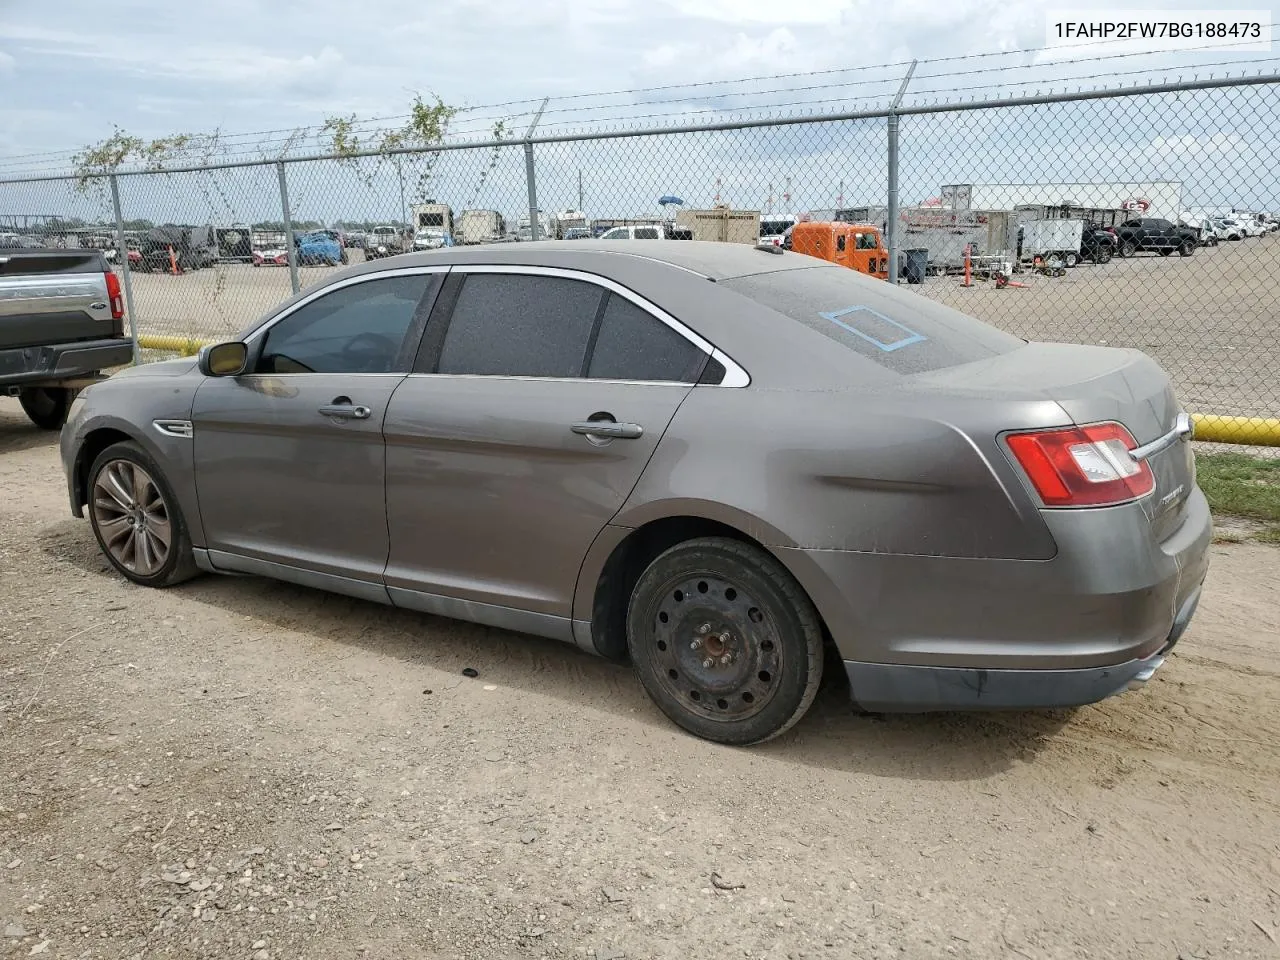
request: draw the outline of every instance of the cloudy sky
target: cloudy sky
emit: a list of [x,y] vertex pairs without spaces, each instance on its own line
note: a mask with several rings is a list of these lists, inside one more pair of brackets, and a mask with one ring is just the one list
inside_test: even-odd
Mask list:
[[[1044,46],[1051,5],[1033,0],[350,0],[181,2],[154,0],[0,0],[0,177],[67,169],[69,152],[108,137],[115,126],[148,139],[178,132],[221,131],[224,153],[267,157],[297,130],[338,114],[377,118],[403,116],[414,92],[434,92],[453,105],[474,109],[455,120],[456,136],[485,140],[495,118],[522,132],[541,97],[552,97],[541,132],[660,124],[674,119],[726,119],[748,110],[829,112],[883,104],[897,86],[906,60],[922,59],[907,102],[1124,82],[1278,68],[1273,54],[1197,50],[1121,59],[1115,47],[1055,54],[1020,52]],[[671,170],[696,167],[697,188],[711,201],[716,176],[724,176],[725,199],[755,205],[781,196],[791,175],[797,203],[833,204],[842,191],[857,203],[858,181],[882,182],[883,121],[862,127],[796,128],[714,140],[621,141],[593,154],[589,146],[541,149],[540,171],[554,179],[549,207],[572,203],[579,169],[591,176],[612,163],[614,193],[643,181],[643,197],[671,182]],[[955,120],[993,168],[963,171],[938,152],[913,154],[922,192],[936,183],[1020,175],[1004,161],[1031,136],[1041,158],[1062,176],[1090,173],[1088,157],[1106,156],[1113,167],[1143,163],[1151,176],[1167,171],[1170,137],[1183,156],[1226,156],[1244,178],[1257,148],[1257,117],[1229,115],[1228,98],[1206,99],[1195,123],[1188,105],[1151,104],[1122,115],[1095,109],[1029,114],[1001,127],[994,116]],[[514,148],[495,161],[486,152],[458,153],[428,173],[460,195],[454,205],[517,204],[523,188],[523,159]],[[259,185],[249,173],[206,188],[222,216],[241,216],[268,187],[269,170]],[[334,185],[300,166],[295,177],[303,206],[332,217]],[[1074,168],[1064,168],[1063,129],[1079,140],[1093,138]],[[1209,3],[1132,1],[1125,8],[1204,9]],[[1275,120],[1276,98],[1257,94],[1244,105]],[[947,144],[946,125],[918,122],[916,135]],[[391,203],[399,188],[381,169],[376,204]],[[1275,1],[1260,9],[1269,20],[1280,14]],[[712,83],[746,77],[765,78],[735,85]],[[407,171],[410,195],[422,169]],[[354,174],[341,190],[362,191]],[[775,77],[824,70],[816,77]]]
[[[58,0],[57,4],[0,0],[0,157],[76,148],[111,134],[113,124],[142,136],[219,128],[230,133],[314,125],[333,113],[373,117],[403,114],[413,91],[435,91],[451,104],[474,105],[710,80],[852,67],[1043,46],[1049,4],[1030,0],[616,0],[220,0],[211,3],[152,0]],[[1204,52],[1182,57],[1179,63],[1257,60],[1257,55]],[[834,90],[833,99],[884,94],[890,83]],[[1213,5],[1193,2],[1135,3],[1127,7],[1193,8]],[[993,62],[1012,67],[1035,62],[1033,54]],[[561,121],[607,116],[604,110],[592,115],[561,114]],[[956,63],[920,71],[944,73]],[[852,74],[845,81],[881,76]]]

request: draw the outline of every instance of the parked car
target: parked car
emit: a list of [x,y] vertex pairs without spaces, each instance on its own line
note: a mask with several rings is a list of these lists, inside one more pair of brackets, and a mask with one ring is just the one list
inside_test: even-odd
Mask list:
[[666,239],[666,233],[661,224],[639,224],[635,225],[616,226],[604,232],[599,239],[604,240],[631,240]]
[[295,235],[295,242],[298,252],[298,262],[302,265],[321,265],[336,266],[347,263],[347,253],[339,241],[336,232],[327,230],[319,230]]
[[738,244],[586,241],[433,251],[340,270],[246,329],[239,339],[121,373],[83,392],[62,434],[61,451],[73,513],[85,514],[108,561],[125,578],[145,586],[171,586],[202,572],[264,575],[388,604],[561,639],[602,657],[630,658],[647,692],[673,722],[705,738],[738,745],[766,740],[791,727],[812,704],[824,667],[824,637],[837,649],[854,700],[871,711],[1059,707],[1097,701],[1150,679],[1191,620],[1207,568],[1212,522],[1194,473],[1190,423],[1158,363],[1135,349],[1027,342],[940,304],[814,257]]
[[1117,228],[1118,252],[1121,257],[1131,257],[1141,251],[1152,251],[1166,257],[1176,251],[1182,256],[1191,256],[1199,244],[1198,231],[1160,218],[1142,218],[1126,221]]
[[564,229],[564,240],[579,240],[592,238],[592,232],[590,227],[584,226],[574,226]]
[[263,250],[254,250],[252,254],[252,263],[253,267],[268,266],[288,266],[289,262],[287,249],[278,247],[273,247]]
[[452,246],[452,240],[441,227],[426,227],[416,231],[413,243],[414,251],[437,249],[447,246]]
[[1228,218],[1213,218],[1211,222],[1220,240],[1239,241],[1243,239],[1245,234],[1244,230],[1235,220]]
[[1085,221],[1081,239],[1080,259],[1087,260],[1099,265],[1109,263],[1115,255],[1118,245],[1118,238],[1114,228],[1106,228],[1093,221]]
[[400,254],[405,252],[405,241],[403,233],[400,229],[392,226],[380,226],[373,229],[368,235],[365,247],[365,260],[371,260]]
[[7,246],[0,260],[0,393],[16,396],[29,419],[41,429],[56,430],[62,426],[76,390],[99,377],[102,371],[133,361],[132,341],[124,331],[124,304],[120,280],[99,249],[37,249]]

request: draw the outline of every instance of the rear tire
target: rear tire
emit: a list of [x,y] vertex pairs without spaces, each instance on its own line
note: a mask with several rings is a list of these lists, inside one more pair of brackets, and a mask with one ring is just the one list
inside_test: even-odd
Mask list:
[[1137,250],[1136,244],[1131,241],[1123,241],[1120,245],[1118,252],[1121,258],[1128,258],[1132,257],[1136,254]]
[[52,387],[30,387],[19,390],[19,402],[24,412],[35,426],[45,430],[59,430],[64,425],[73,396],[73,392],[70,388]]
[[101,452],[90,467],[86,487],[90,523],[103,554],[117,571],[135,584],[152,587],[168,587],[189,580],[198,574],[188,530],[174,494],[158,465],[142,447],[132,440],[112,445]]
[[808,710],[818,690],[823,668],[823,636],[817,611],[794,578],[776,559],[755,546],[726,538],[710,537],[686,541],[670,548],[648,566],[634,588],[627,611],[627,643],[632,662],[647,693],[670,720],[695,735],[728,745],[750,745],[776,737],[794,725]]
[[1102,265],[1109,263],[1113,257],[1113,251],[1110,245],[1101,245],[1095,257],[1095,264]]
[[1179,255],[1183,257],[1188,257],[1193,255],[1195,251],[1195,244],[1189,241],[1185,241],[1179,246],[1178,251]]
[[1069,251],[1064,254],[1063,259],[1064,263],[1067,268],[1073,268],[1077,266],[1080,258],[1077,252]]

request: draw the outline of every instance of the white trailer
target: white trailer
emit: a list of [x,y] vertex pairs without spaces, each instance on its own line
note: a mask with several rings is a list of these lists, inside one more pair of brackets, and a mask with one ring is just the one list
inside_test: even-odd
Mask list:
[[475,244],[498,241],[504,237],[506,224],[502,214],[496,210],[465,210],[459,215],[457,238],[461,244]]
[[447,235],[452,235],[454,231],[454,220],[452,208],[447,204],[431,202],[412,205],[411,210],[415,232],[427,228],[440,230]]
[[1021,256],[1023,260],[1031,260],[1037,256],[1044,257],[1057,256],[1066,266],[1073,266],[1079,261],[1085,221],[1078,219],[1046,219],[1027,221],[1021,224],[1022,235]]

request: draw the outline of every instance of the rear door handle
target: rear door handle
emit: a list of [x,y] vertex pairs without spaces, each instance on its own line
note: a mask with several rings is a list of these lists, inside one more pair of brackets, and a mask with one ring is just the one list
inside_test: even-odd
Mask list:
[[319,413],[327,417],[335,417],[357,419],[368,419],[372,412],[370,408],[362,405],[342,404],[327,404],[318,408]]
[[643,429],[641,425],[634,423],[618,422],[603,420],[601,421],[588,421],[578,422],[571,425],[572,432],[590,437],[628,439],[636,439],[643,436]]

